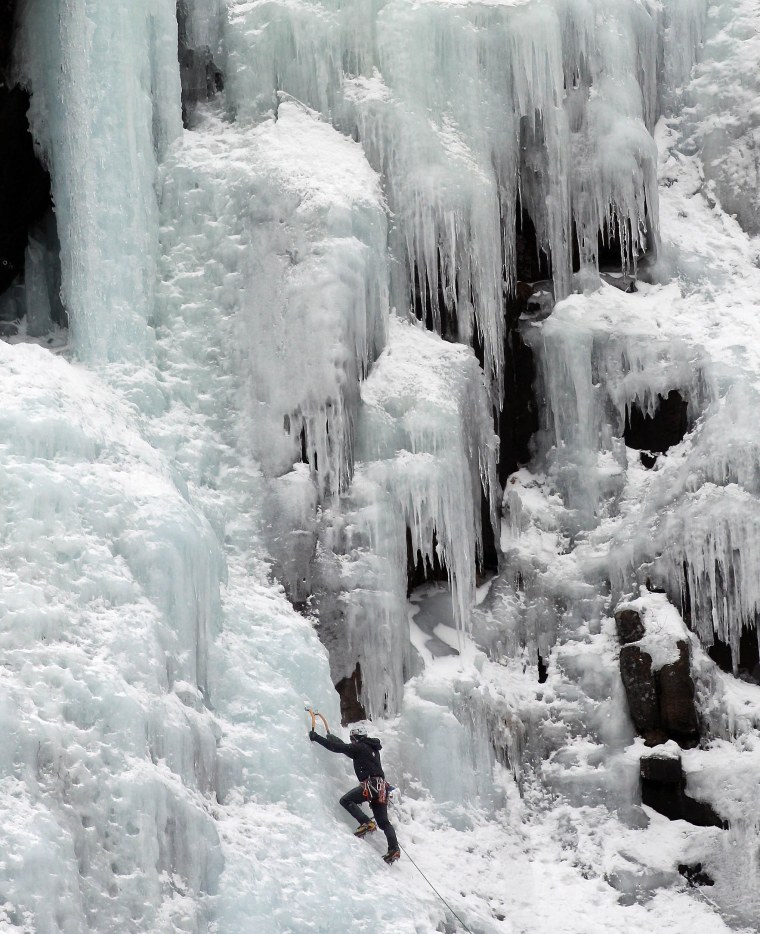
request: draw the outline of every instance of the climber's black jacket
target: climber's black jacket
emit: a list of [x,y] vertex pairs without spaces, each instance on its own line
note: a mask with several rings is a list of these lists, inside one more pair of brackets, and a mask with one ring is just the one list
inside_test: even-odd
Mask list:
[[380,757],[381,742],[376,738],[364,737],[355,742],[347,743],[330,733],[324,738],[312,730],[309,735],[311,739],[333,752],[341,753],[352,759],[356,776],[361,781],[373,776],[385,777],[381,764]]

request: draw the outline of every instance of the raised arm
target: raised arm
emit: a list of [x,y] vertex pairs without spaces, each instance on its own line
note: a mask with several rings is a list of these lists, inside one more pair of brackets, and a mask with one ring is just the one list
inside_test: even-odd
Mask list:
[[311,740],[321,745],[330,751],[343,754],[353,759],[357,751],[353,745],[344,742],[338,737],[330,733],[325,737],[320,736],[316,731],[310,731],[309,736]]

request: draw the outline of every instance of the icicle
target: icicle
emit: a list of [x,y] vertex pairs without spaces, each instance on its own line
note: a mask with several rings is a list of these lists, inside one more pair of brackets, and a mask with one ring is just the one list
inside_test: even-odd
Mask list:
[[410,667],[406,597],[407,575],[407,528],[411,536],[412,553],[433,562],[435,557],[446,566],[451,583],[454,617],[458,626],[468,628],[475,595],[475,567],[481,544],[480,515],[482,490],[491,503],[491,522],[495,522],[496,440],[481,371],[472,353],[395,318],[391,319],[388,345],[363,387],[357,442],[358,464],[352,487],[338,509],[326,514],[319,561],[324,591],[319,616],[330,631],[326,640],[338,662],[341,677],[350,675],[357,661],[362,665],[365,701],[370,715],[398,710]]
[[141,360],[153,353],[150,326],[154,297],[157,251],[156,159],[181,132],[179,75],[176,64],[177,30],[174,0],[136,0],[128,5],[95,3],[85,0],[45,2],[30,0],[21,17],[19,74],[32,93],[29,116],[33,134],[51,172],[53,197],[61,240],[62,292],[77,352],[87,361]]
[[230,52],[231,106],[240,118],[257,119],[277,106],[276,91],[281,90],[329,115],[338,128],[359,138],[372,165],[382,174],[393,218],[389,239],[395,260],[390,303],[402,312],[411,302],[419,317],[436,331],[482,347],[486,376],[495,406],[502,406],[503,291],[514,288],[516,204],[528,212],[535,226],[538,246],[551,258],[555,297],[561,299],[572,290],[572,238],[577,235],[582,265],[596,274],[599,234],[618,236],[622,268],[634,270],[640,253],[657,248],[656,150],[650,134],[655,121],[659,15],[655,6],[630,2],[510,5],[377,3],[254,4],[233,0],[226,34]]

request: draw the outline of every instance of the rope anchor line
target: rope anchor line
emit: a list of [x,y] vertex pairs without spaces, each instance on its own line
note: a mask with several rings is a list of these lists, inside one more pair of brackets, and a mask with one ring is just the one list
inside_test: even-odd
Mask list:
[[433,885],[414,861],[402,845],[399,844],[400,848],[411,863],[417,870],[436,895],[444,905],[457,920],[468,934],[474,934],[468,926],[443,897]]

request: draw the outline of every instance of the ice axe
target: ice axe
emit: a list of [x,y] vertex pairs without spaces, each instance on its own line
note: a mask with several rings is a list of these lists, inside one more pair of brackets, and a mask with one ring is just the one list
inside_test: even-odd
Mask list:
[[325,717],[317,711],[313,710],[311,706],[305,703],[304,707],[305,711],[311,716],[311,729],[316,731],[316,721],[319,717],[324,725],[326,733],[329,734],[330,732],[328,723]]

